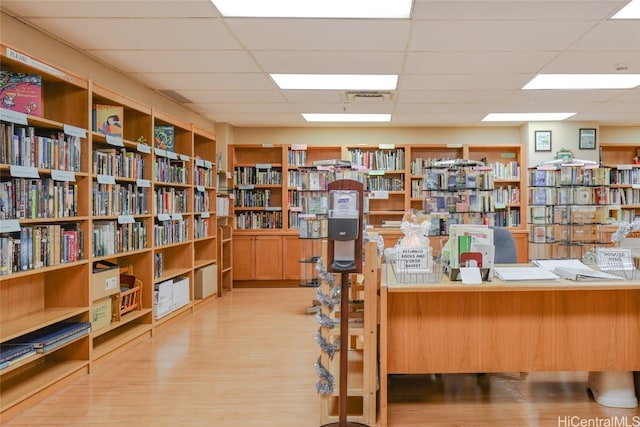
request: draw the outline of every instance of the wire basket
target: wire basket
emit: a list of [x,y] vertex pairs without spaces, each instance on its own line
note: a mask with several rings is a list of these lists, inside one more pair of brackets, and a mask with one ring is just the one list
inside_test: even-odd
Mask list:
[[392,270],[398,283],[409,284],[430,284],[442,282],[444,272],[440,257],[434,257],[429,269],[424,271],[415,272],[402,267],[403,260],[396,260],[386,263],[390,264],[391,268],[387,268],[388,275]]

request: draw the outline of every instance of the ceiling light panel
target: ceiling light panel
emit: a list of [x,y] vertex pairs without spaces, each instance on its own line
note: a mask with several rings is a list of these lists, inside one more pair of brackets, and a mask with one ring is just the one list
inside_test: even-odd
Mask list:
[[349,113],[345,114],[303,113],[302,115],[307,122],[391,122],[391,114],[363,114]]
[[397,87],[398,75],[361,75],[351,74],[347,75],[325,74],[271,74],[272,78],[281,89],[316,90],[395,90]]
[[410,17],[413,0],[309,0],[305,1],[295,0],[210,0],[223,16],[232,17],[263,17],[296,18],[368,18],[405,19]]
[[540,74],[535,77],[521,89],[524,90],[543,89],[630,89],[640,85],[640,74]]
[[569,113],[493,113],[489,114],[482,119],[483,122],[517,122],[540,121],[560,121],[570,117],[576,114],[574,111]]
[[640,0],[633,0],[628,4],[614,15],[613,14],[612,19],[640,19]]

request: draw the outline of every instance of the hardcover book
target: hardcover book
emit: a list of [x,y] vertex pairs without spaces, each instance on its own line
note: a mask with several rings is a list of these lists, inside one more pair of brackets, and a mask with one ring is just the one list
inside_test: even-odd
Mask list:
[[0,71],[0,100],[2,108],[27,114],[42,117],[43,113],[42,100],[42,79],[40,75],[10,72],[11,71]]
[[122,106],[98,104],[93,104],[93,127],[94,131],[101,133],[107,136],[123,137],[124,115],[124,109]]
[[175,152],[175,130],[173,126],[159,126],[154,126],[154,147],[166,150],[171,152]]

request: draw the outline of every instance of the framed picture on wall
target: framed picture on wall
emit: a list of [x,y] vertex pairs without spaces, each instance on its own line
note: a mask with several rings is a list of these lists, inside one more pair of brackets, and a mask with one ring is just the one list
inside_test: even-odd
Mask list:
[[580,128],[579,131],[579,149],[585,150],[590,149],[596,149],[596,128]]
[[535,131],[534,136],[535,134],[535,151],[539,152],[552,151],[552,143],[551,138],[552,132],[549,130],[542,131]]

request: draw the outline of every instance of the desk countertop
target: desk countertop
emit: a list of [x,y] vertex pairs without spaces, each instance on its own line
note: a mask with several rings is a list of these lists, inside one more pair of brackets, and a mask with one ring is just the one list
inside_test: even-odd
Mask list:
[[[505,282],[495,277],[491,282],[484,282],[479,285],[465,285],[458,281],[450,281],[448,277],[444,275],[441,283],[399,283],[393,270],[388,264],[383,264],[381,274],[381,286],[386,288],[388,292],[474,292],[485,291],[489,292],[512,291],[532,291],[561,290],[565,291],[589,289],[595,290],[600,289],[606,290],[617,289],[640,289],[640,281],[620,280],[585,281],[575,281],[564,279],[549,281],[541,280],[529,281],[525,280]],[[521,266],[526,268],[531,264],[510,264],[509,267]]]

